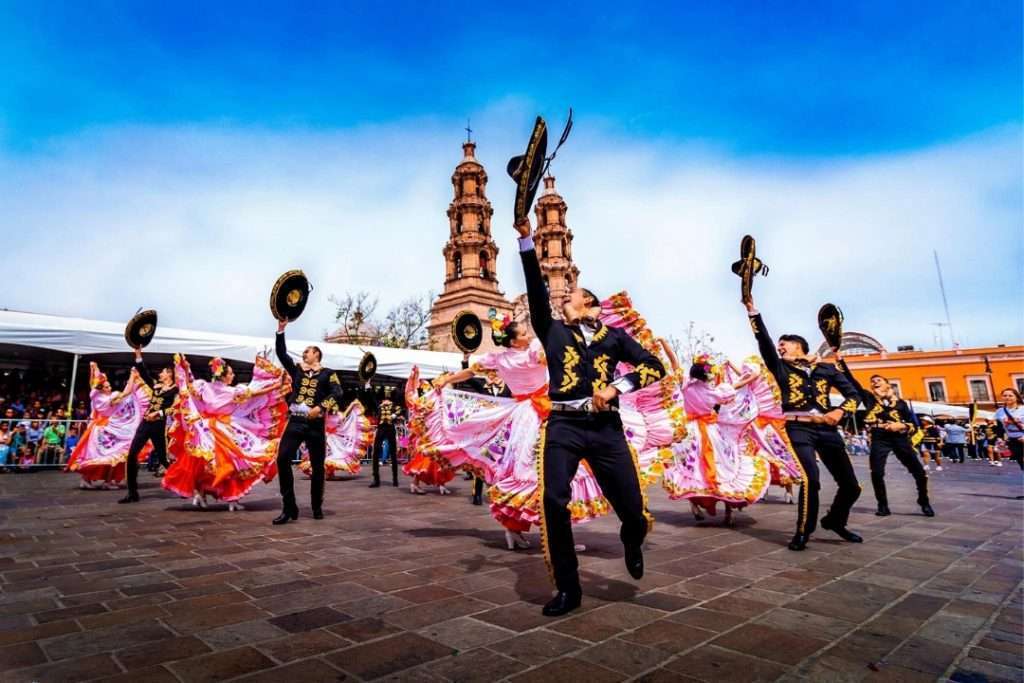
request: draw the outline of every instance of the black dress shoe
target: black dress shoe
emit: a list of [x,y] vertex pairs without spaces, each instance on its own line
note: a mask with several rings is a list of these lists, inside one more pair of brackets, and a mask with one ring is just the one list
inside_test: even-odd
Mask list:
[[922,513],[927,517],[935,517],[935,512],[928,502],[921,505]]
[[324,519],[324,514],[322,510],[321,509],[317,509],[313,511],[313,518],[316,520],[320,520]]
[[809,535],[802,533],[796,533],[788,544],[788,549],[795,551],[801,551],[805,550],[809,539]]
[[852,543],[862,543],[863,539],[857,534],[849,530],[844,526],[839,526],[833,523],[826,517],[821,520],[821,524],[822,528],[837,534],[842,539]]
[[560,616],[580,607],[582,595],[580,591],[569,593],[569,592],[560,591],[542,608],[542,614],[549,617]]
[[642,578],[644,573],[644,564],[641,546],[625,546],[625,563],[627,570],[632,577],[638,580]]
[[130,493],[123,498],[117,501],[120,504],[136,503],[140,501],[140,496],[136,493]]
[[891,515],[891,511],[886,504],[879,504],[877,509],[875,515],[882,517]]
[[285,524],[291,521],[297,520],[298,516],[298,511],[286,511],[288,510],[282,512],[280,515],[272,520],[272,525],[280,525]]
[[482,505],[482,497],[479,495],[474,495],[472,498],[472,504],[478,506]]
[[374,481],[367,487],[372,488],[376,488],[380,487],[380,482],[378,481]]

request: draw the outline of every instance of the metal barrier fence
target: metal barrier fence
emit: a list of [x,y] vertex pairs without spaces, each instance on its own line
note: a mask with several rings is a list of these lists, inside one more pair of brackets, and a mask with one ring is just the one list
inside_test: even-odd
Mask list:
[[[10,419],[0,418],[0,472],[7,472],[62,469],[85,431],[90,420],[65,419],[61,420],[20,418]],[[402,424],[397,431],[398,441],[402,441],[407,431]],[[399,447],[399,462],[408,461],[408,454],[403,452],[405,448]],[[362,459],[365,463],[371,458],[371,446]],[[300,462],[301,453],[296,455],[295,463]]]

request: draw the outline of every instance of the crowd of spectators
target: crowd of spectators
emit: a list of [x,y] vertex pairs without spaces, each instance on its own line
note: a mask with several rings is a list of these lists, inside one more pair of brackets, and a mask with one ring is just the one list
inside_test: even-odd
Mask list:
[[89,417],[88,389],[85,385],[76,391],[69,416],[68,409],[68,377],[53,375],[47,371],[6,369],[0,371],[0,471],[18,471],[28,469],[35,465],[57,466],[63,464],[79,438]]

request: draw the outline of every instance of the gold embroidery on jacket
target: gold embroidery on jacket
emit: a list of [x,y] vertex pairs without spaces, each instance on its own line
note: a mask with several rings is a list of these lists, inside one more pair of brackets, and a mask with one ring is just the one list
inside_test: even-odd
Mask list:
[[581,359],[577,351],[572,346],[565,346],[564,355],[562,360],[563,366],[562,370],[563,376],[559,391],[563,393],[569,391],[578,384],[579,379],[575,371]]
[[640,364],[636,369],[637,374],[638,372],[641,387],[645,387],[661,379],[663,374],[658,370],[645,364]]
[[795,373],[788,373],[788,402],[794,406],[804,402],[806,398],[802,389],[804,385],[803,378],[799,375]]

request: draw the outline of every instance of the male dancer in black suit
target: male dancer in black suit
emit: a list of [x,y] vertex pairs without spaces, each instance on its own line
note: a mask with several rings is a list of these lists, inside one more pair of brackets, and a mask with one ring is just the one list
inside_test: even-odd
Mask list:
[[[542,507],[541,528],[547,558],[558,594],[542,608],[544,616],[558,616],[580,607],[582,594],[569,514],[570,484],[582,459],[586,459],[600,486],[621,521],[620,537],[623,543],[627,570],[636,579],[643,577],[642,543],[654,519],[647,511],[634,457],[624,437],[622,422],[618,411],[618,395],[659,381],[665,374],[660,361],[622,330],[604,325],[597,319],[600,307],[598,298],[588,290],[576,287],[567,294],[563,303],[564,322],[553,318],[549,298],[531,236],[531,227],[528,216],[516,224],[533,329],[544,346],[549,371],[552,412],[541,436]],[[631,365],[634,371],[616,379],[613,372],[620,361]]]
[[286,398],[289,408],[289,418],[279,446],[277,460],[279,482],[283,506],[281,514],[271,522],[277,526],[298,519],[298,508],[294,491],[293,462],[300,446],[304,442],[308,448],[312,468],[310,489],[313,518],[319,520],[324,518],[322,507],[325,481],[326,436],[324,415],[337,406],[342,397],[341,383],[335,372],[321,365],[322,353],[318,347],[310,346],[304,349],[301,362],[297,365],[288,354],[285,339],[286,321],[279,321],[274,347],[279,361],[291,379],[291,390]]

